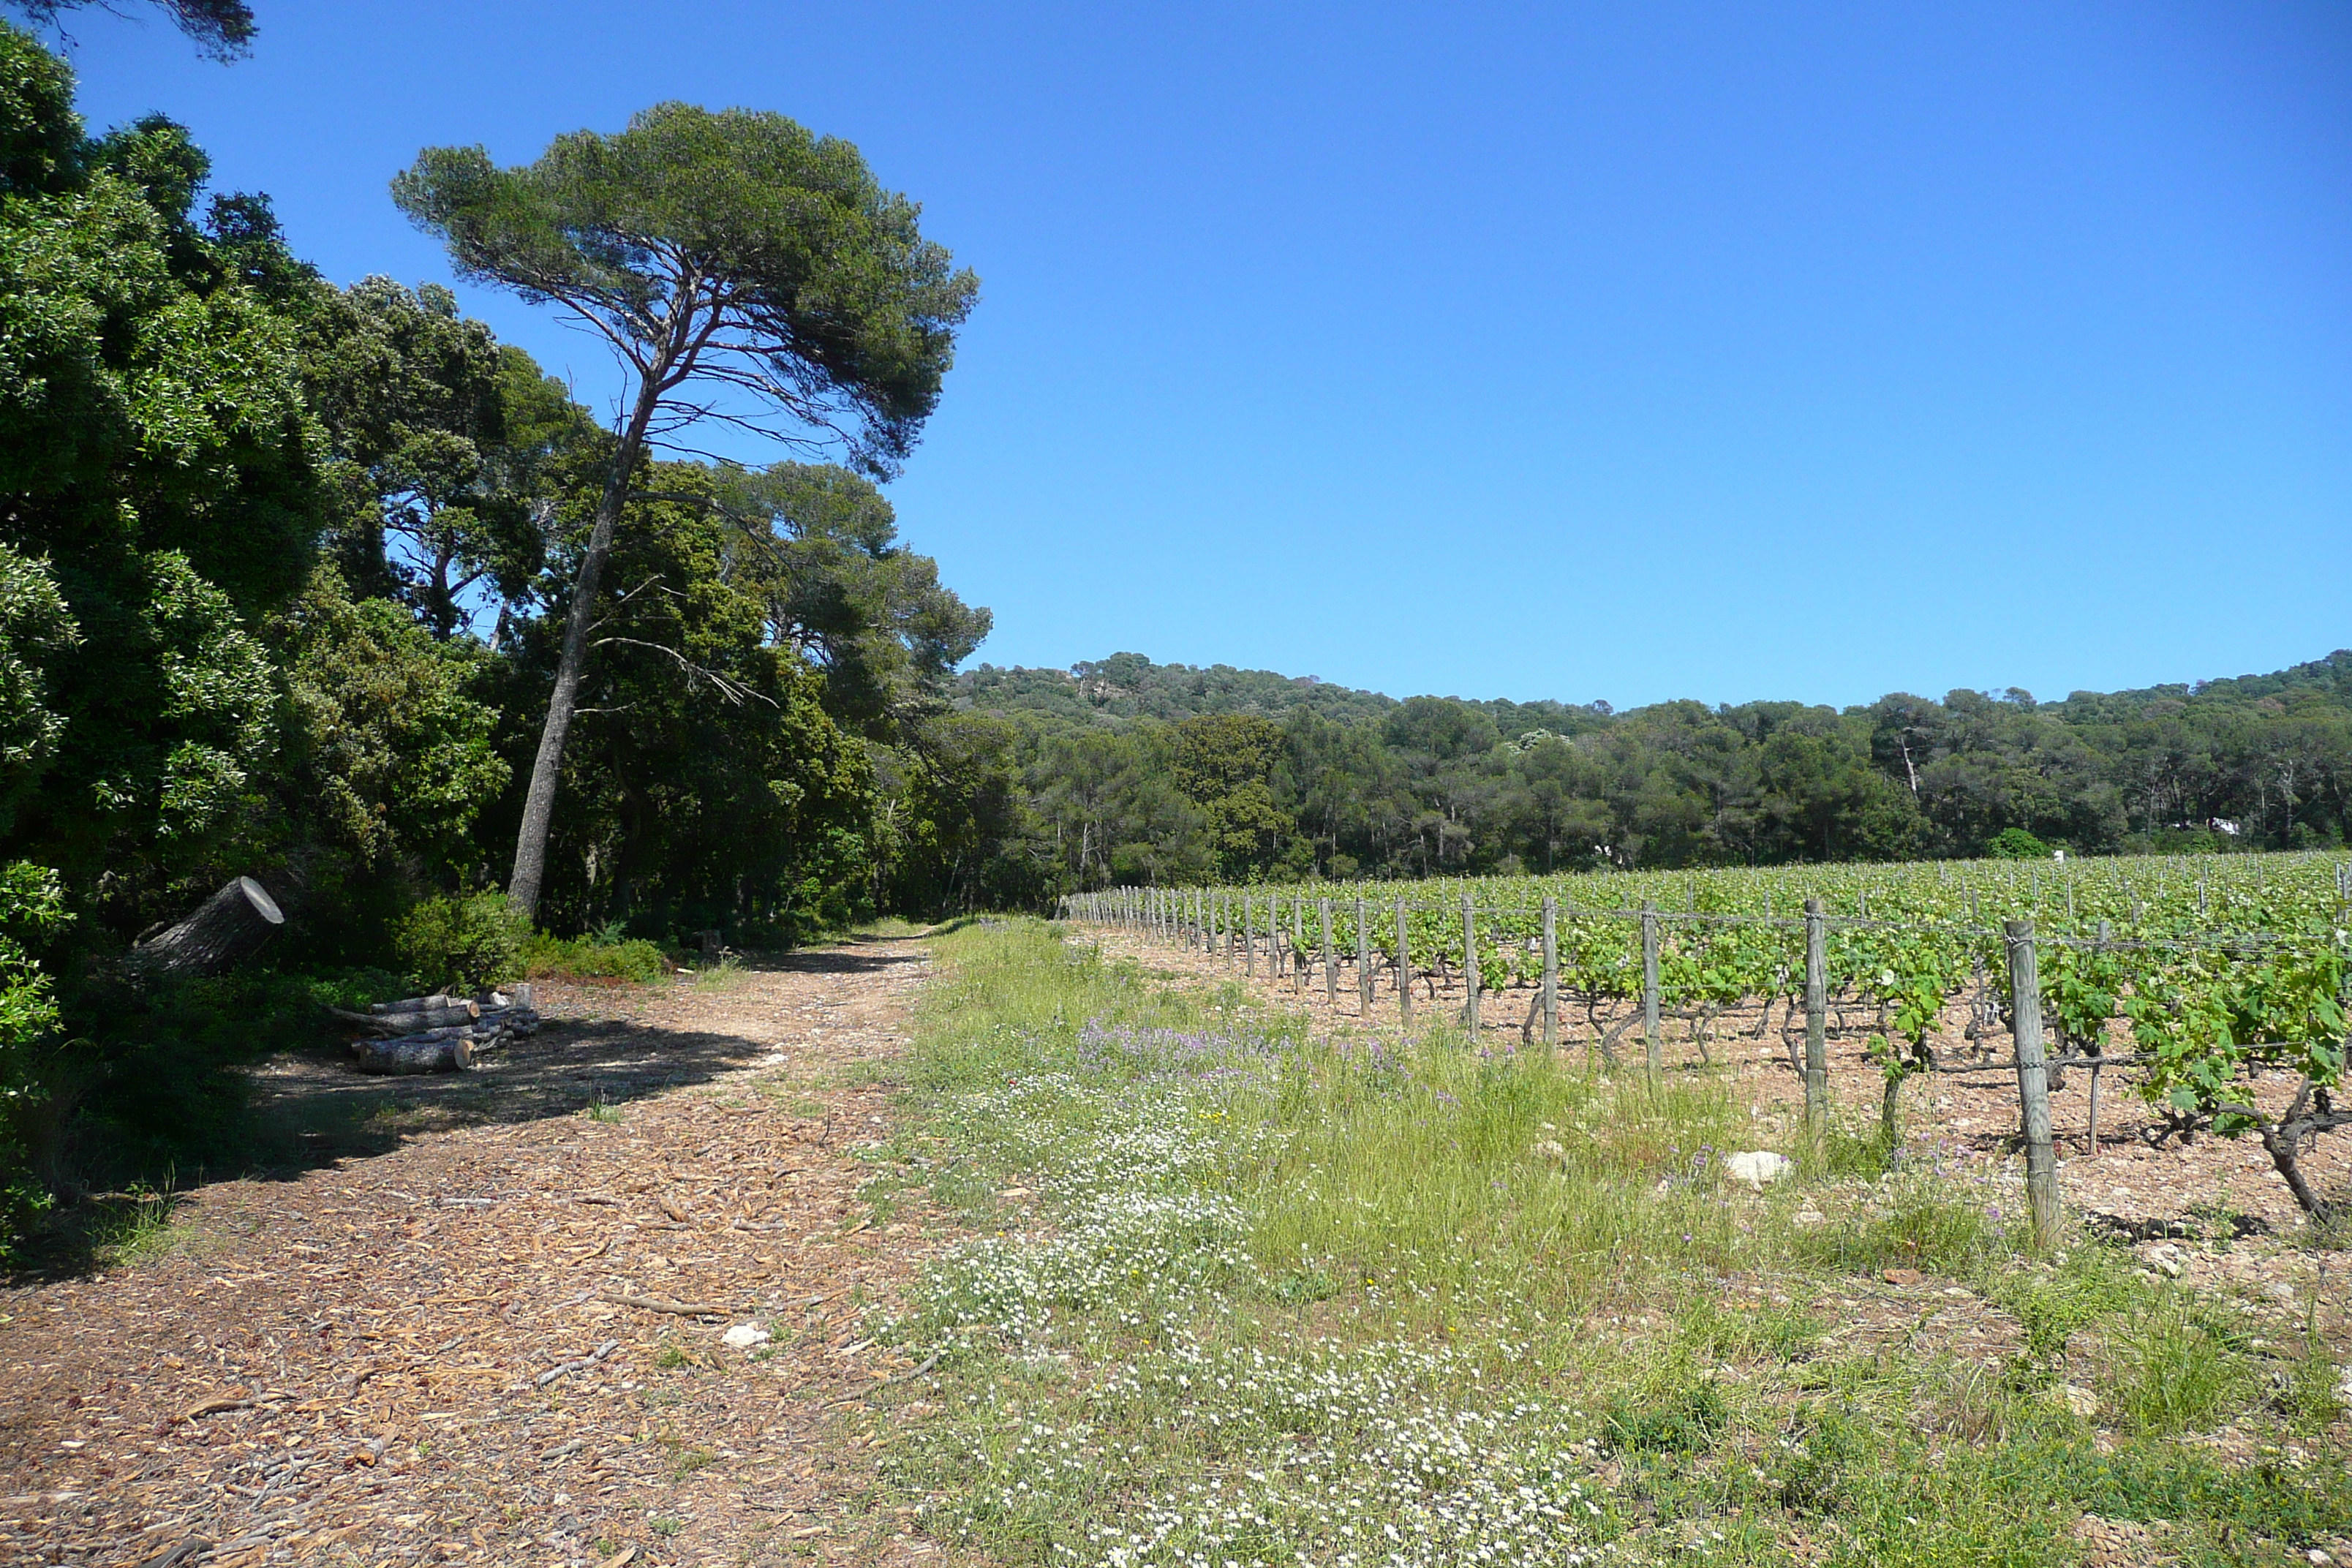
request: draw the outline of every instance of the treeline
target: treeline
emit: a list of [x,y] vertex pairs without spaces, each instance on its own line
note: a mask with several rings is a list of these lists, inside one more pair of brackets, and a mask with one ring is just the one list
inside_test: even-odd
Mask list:
[[1716,707],[1678,700],[1617,713],[1607,705],[1390,698],[1264,672],[1157,665],[1131,653],[1062,671],[979,668],[958,678],[971,796],[989,802],[994,840],[971,860],[967,897],[1009,901],[1118,883],[1314,877],[1361,878],[1900,858],[2066,849],[2080,854],[2308,847],[2343,843],[2352,821],[2352,651],[2270,675],[2038,702],[2028,692],[1954,690],[1938,701],[1901,693],[1843,710],[1781,701]]
[[[845,466],[789,461],[763,470],[616,453],[616,436],[520,352],[462,314],[449,290],[373,279],[338,288],[289,252],[266,197],[207,193],[208,162],[181,127],[160,116],[93,137],[76,115],[69,68],[27,33],[0,26],[0,1253],[16,1215],[149,1141],[184,1139],[234,1111],[236,1060],[321,1034],[323,1008],[468,977],[530,937],[503,899],[564,636],[600,505],[619,512],[584,626],[586,658],[558,781],[537,921],[553,931],[671,940],[713,927],[740,945],[789,944],[880,910],[933,903],[967,828],[929,816],[961,744],[946,691],[990,623],[904,545],[874,479],[913,437],[948,357],[937,320],[881,320],[895,295],[766,301],[779,345],[765,363],[813,420],[805,434],[883,429]],[[184,985],[163,985],[125,955],[234,875],[257,878],[289,917],[258,966]],[[656,130],[704,151],[730,136],[799,152],[846,214],[809,245],[848,255],[865,213],[911,235],[911,207],[875,188],[854,151],[771,116],[715,117],[678,106]],[[774,229],[799,212],[757,190],[722,192]],[[814,268],[772,245],[747,266]]]

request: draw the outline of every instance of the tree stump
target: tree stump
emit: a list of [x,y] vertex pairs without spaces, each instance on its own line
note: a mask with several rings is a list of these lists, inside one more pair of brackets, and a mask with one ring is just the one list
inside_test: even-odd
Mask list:
[[225,885],[187,918],[132,951],[142,966],[170,978],[194,978],[219,973],[255,953],[284,922],[284,915],[267,891],[254,879],[239,876]]

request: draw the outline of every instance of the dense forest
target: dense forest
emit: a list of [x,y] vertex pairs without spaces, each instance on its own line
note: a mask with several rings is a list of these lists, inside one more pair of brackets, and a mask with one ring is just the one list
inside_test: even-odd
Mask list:
[[987,742],[1001,785],[1003,848],[974,897],[1004,899],[1110,883],[1325,875],[1348,878],[1969,856],[2053,847],[2084,854],[2303,847],[2343,843],[2352,815],[2352,650],[2277,673],[2039,702],[2027,691],[1951,691],[1937,700],[1900,693],[1843,710],[1793,702],[1667,702],[1618,713],[1608,705],[1389,697],[1261,671],[1159,665],[1129,653],[1061,671],[978,667],[957,678],[955,700]]

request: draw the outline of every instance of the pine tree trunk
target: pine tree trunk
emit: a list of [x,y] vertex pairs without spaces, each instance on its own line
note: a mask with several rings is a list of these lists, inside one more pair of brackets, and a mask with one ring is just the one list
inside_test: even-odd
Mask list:
[[562,755],[576,707],[596,610],[596,595],[649,422],[656,409],[667,364],[657,364],[644,374],[635,409],[615,449],[614,463],[575,580],[554,682],[526,795],[508,897],[527,916],[535,916],[542,888],[552,810]]

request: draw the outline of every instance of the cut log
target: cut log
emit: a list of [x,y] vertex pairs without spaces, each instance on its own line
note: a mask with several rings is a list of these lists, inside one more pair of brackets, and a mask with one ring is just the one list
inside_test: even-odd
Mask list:
[[154,973],[173,978],[192,978],[217,974],[255,953],[284,922],[284,915],[267,891],[250,877],[237,877],[224,886],[187,918],[132,951],[138,963]]
[[463,1028],[403,1037],[387,1040],[364,1040],[353,1042],[354,1064],[361,1072],[387,1075],[412,1075],[470,1069],[474,1059],[473,1044]]
[[481,1008],[472,1001],[457,1001],[446,1005],[404,1011],[368,1015],[363,1019],[352,1015],[343,1015],[348,1019],[362,1022],[380,1034],[396,1036],[469,1024],[480,1017]]
[[426,1010],[446,1006],[459,999],[444,993],[373,1004],[366,1010],[372,1015],[381,1016]]

